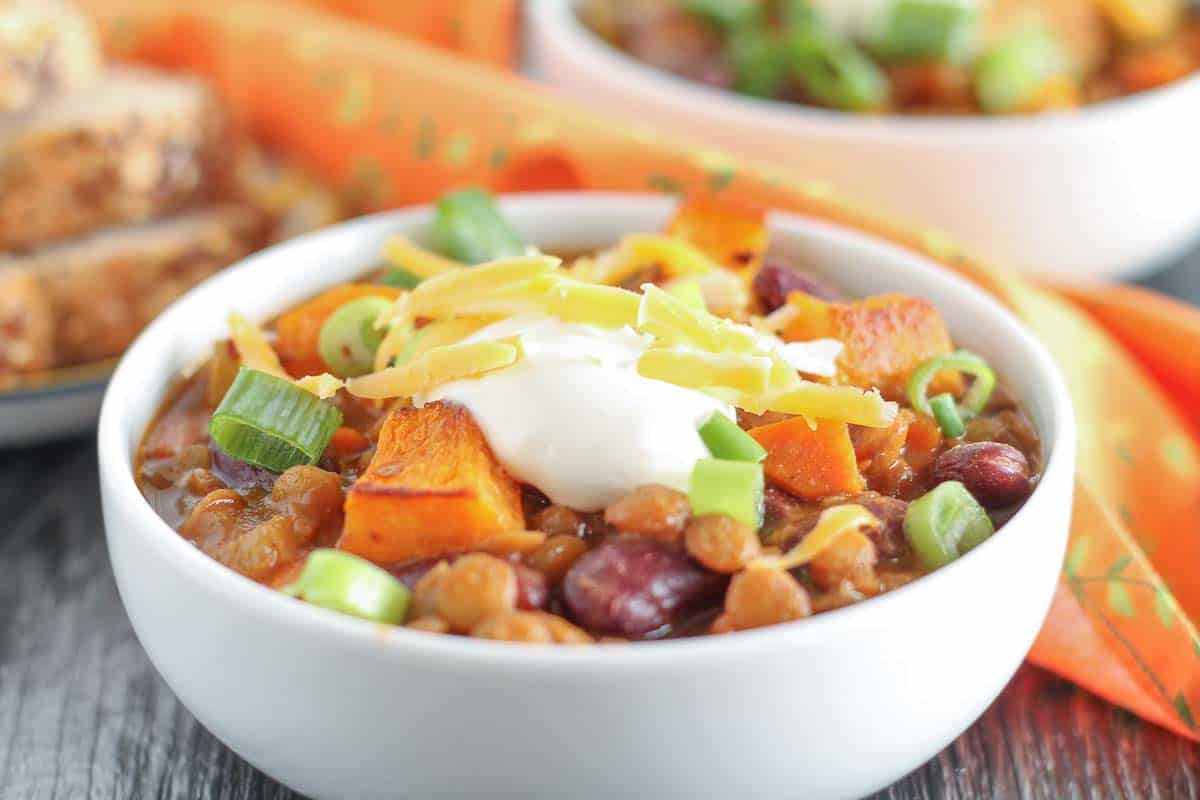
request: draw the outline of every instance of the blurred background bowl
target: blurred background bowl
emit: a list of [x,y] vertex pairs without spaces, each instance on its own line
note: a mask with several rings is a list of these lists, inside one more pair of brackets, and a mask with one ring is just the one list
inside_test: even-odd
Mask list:
[[1167,87],[1068,112],[1025,117],[923,118],[853,114],[752,98],[695,83],[647,66],[609,45],[586,28],[574,12],[579,0],[537,0],[526,4],[531,69],[540,79],[585,101],[587,105],[788,169],[798,176],[829,182],[855,202],[907,222],[937,227],[980,257],[1045,279],[1074,282],[1091,278],[1128,277],[1155,269],[1190,244],[1200,233],[1200,75]]

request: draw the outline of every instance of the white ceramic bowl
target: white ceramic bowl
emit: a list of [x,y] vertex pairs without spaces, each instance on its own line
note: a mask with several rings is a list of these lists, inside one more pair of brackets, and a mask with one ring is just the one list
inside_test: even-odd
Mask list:
[[1063,114],[1016,118],[920,118],[847,114],[750,98],[702,86],[646,66],[592,35],[574,14],[575,0],[535,0],[526,4],[532,72],[540,78],[583,99],[591,107],[728,149],[806,177],[830,182],[854,201],[905,221],[934,226],[949,233],[981,257],[1047,279],[1078,281],[1086,278],[1127,276],[1154,268],[1187,246],[1200,232],[1200,202],[1195,187],[1200,184],[1200,75],[1158,90]]
[[[837,227],[789,216],[772,219],[772,248],[857,293],[903,290],[935,301],[961,343],[988,356],[1026,405],[1043,437],[1047,470],[1027,505],[994,538],[943,570],[877,599],[795,623],[734,635],[631,645],[556,649],[455,638],[375,625],[297,602],[229,571],[184,541],[157,516],[135,487],[132,469],[137,444],[172,379],[225,334],[225,314],[232,308],[264,320],[329,285],[349,280],[378,263],[382,245],[393,232],[420,230],[430,212],[419,208],[360,219],[265,250],[192,291],[160,317],[128,351],[109,384],[99,427],[100,474],[108,546],[120,592],[138,637],[161,674],[196,718],[251,763],[300,791],[319,798],[544,797],[825,798],[858,796],[895,780],[943,748],[988,706],[1019,665],[1044,617],[1060,567],[1071,503],[1075,433],[1066,389],[1048,355],[1015,320],[977,289],[906,251]],[[502,207],[528,240],[551,250],[599,247],[630,231],[658,229],[670,211],[670,201],[655,196],[559,194],[507,198]]]

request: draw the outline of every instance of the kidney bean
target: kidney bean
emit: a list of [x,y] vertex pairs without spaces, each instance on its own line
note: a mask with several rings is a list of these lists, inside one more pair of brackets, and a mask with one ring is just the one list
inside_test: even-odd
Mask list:
[[[546,606],[549,594],[548,582],[543,574],[532,568],[521,564],[514,564],[517,584],[516,607],[525,610],[540,610]],[[440,562],[454,563],[462,554],[447,556],[437,556],[418,559],[391,566],[388,571],[406,586],[410,591],[414,589],[419,581]]]
[[881,528],[870,530],[867,534],[874,544],[879,556],[885,558],[899,558],[908,551],[908,543],[903,531],[903,521],[908,508],[908,502],[896,498],[872,492],[868,492],[855,496],[846,502],[861,504],[881,522]]
[[996,442],[979,442],[957,446],[941,454],[934,463],[934,477],[939,482],[960,481],[981,504],[988,508],[1001,508],[1017,504],[1031,493],[1032,487],[1029,465],[1025,456],[1013,446]]
[[247,463],[225,453],[214,443],[210,442],[209,447],[211,458],[211,470],[226,484],[241,491],[254,487],[258,487],[269,490],[277,477],[276,473]]
[[410,590],[431,570],[440,562],[451,560],[441,556],[434,556],[405,562],[391,566],[388,571],[399,580]]
[[622,536],[608,539],[578,559],[567,572],[563,584],[564,600],[575,620],[591,630],[633,637],[643,636],[672,622],[676,615],[718,598],[725,583],[723,579],[704,570],[680,549],[650,538],[637,536]]
[[801,500],[788,492],[772,485],[767,485],[764,494],[764,524],[769,526],[782,521],[804,505]]
[[523,564],[515,564],[517,583],[517,595],[516,608],[526,610],[539,610],[544,608],[548,600],[549,591],[546,577],[539,571]]
[[792,292],[800,291],[822,300],[833,302],[840,299],[839,293],[812,276],[792,268],[775,263],[768,262],[756,274],[753,283],[754,290],[765,311],[770,312],[783,306]]

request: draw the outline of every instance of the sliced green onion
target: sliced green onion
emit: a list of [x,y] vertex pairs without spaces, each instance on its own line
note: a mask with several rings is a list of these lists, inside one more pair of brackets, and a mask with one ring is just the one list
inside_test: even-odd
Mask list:
[[813,7],[810,0],[778,0],[778,13],[784,29],[791,29],[817,25],[821,23],[817,11]]
[[385,333],[375,327],[376,320],[394,304],[385,297],[367,296],[348,302],[337,309],[322,325],[318,341],[318,352],[329,367],[339,377],[355,377],[372,371],[375,353]]
[[471,265],[503,258],[520,256],[525,253],[526,247],[519,234],[502,215],[490,194],[479,187],[468,187],[443,195],[437,202],[433,228],[435,248],[441,255]]
[[910,406],[928,416],[935,416],[927,395],[929,384],[938,373],[947,370],[955,370],[972,375],[975,379],[958,408],[960,417],[964,420],[972,419],[984,410],[996,386],[996,375],[984,359],[966,350],[959,350],[947,355],[934,357],[922,363],[911,374],[906,388]]
[[213,414],[209,427],[211,439],[223,452],[242,461],[276,472],[282,472],[293,466],[314,463],[320,458],[334,433],[341,424],[343,417],[337,408],[287,380],[243,367]]
[[740,428],[737,423],[721,412],[715,412],[700,425],[698,430],[701,438],[714,458],[755,463],[763,461],[767,455],[767,451],[752,437]]
[[759,463],[713,459],[701,459],[696,462],[690,479],[689,498],[693,515],[723,514],[758,529],[762,523],[764,484],[763,468]]
[[758,5],[757,0],[683,0],[683,8],[693,14],[722,27],[731,28],[743,23],[757,15]]
[[930,399],[930,406],[934,418],[938,423],[944,435],[951,438],[961,437],[965,431],[965,425],[952,394],[942,393]]
[[689,306],[701,311],[707,311],[707,307],[703,292],[698,281],[692,280],[678,280],[671,283],[666,289],[667,294],[680,300]]
[[994,526],[986,511],[960,482],[950,481],[941,484],[909,505],[903,523],[905,535],[922,565],[929,569],[935,569],[946,565],[980,544],[993,534]]
[[802,26],[790,32],[787,38],[787,66],[794,77],[814,100],[833,108],[847,110],[868,110],[881,108],[889,98],[890,84],[880,68],[853,43],[830,31],[813,26]]
[[406,289],[410,289],[414,288],[421,283],[421,278],[408,270],[398,267],[393,267],[379,280],[382,285]]
[[787,54],[781,40],[759,25],[747,25],[733,32],[729,38],[728,53],[734,72],[734,88],[739,93],[762,98],[772,98],[779,95],[787,79]]
[[871,41],[872,49],[886,59],[928,58],[958,63],[968,55],[976,35],[980,18],[971,3],[960,0],[892,0],[885,6]]
[[1028,106],[1050,79],[1067,71],[1068,59],[1060,41],[1051,33],[1042,29],[1025,29],[1000,42],[979,59],[974,72],[974,83],[976,98],[983,110],[990,113],[1006,113],[1018,111]]
[[395,624],[404,623],[410,594],[405,585],[386,571],[368,561],[346,552],[333,549],[317,549],[310,554],[298,579],[281,591],[311,604],[376,622]]

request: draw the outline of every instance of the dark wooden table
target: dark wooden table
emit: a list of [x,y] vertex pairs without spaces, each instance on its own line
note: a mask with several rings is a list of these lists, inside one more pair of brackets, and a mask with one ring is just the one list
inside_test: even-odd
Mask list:
[[[107,559],[100,515],[94,442],[89,438],[32,449],[0,452],[0,799],[187,798],[204,799],[294,798],[294,794],[249,766],[198,725],[157,675],[134,636],[121,605]],[[879,796],[886,798],[1143,798],[1200,798],[1200,747],[1146,723],[1032,667],[1025,667],[982,719],[940,755]],[[1200,248],[1145,283],[1200,304]]]

